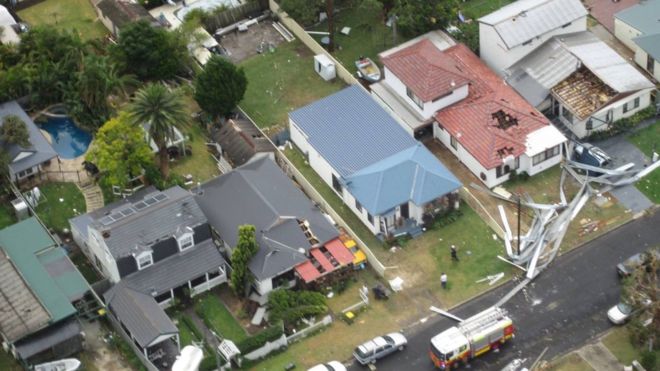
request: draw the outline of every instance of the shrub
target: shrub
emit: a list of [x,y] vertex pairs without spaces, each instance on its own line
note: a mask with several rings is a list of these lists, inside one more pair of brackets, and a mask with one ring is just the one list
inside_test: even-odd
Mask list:
[[263,346],[266,342],[275,340],[282,336],[283,332],[283,326],[279,323],[268,328],[254,336],[245,339],[237,343],[236,345],[242,354],[246,354]]
[[646,350],[648,351],[644,351],[641,355],[641,365],[647,370],[652,370],[656,369],[657,361],[657,356],[656,352],[650,351]]
[[198,342],[199,341],[200,341],[204,339],[204,338],[201,332],[195,325],[192,320],[190,316],[186,314],[182,314],[180,317],[181,322],[190,330]]
[[594,132],[584,139],[586,141],[593,141],[605,139],[619,134],[625,132],[629,131],[643,121],[654,117],[656,113],[656,109],[652,104],[650,106],[637,112],[633,115],[627,118],[623,118],[614,122],[605,130]]
[[283,320],[285,324],[291,324],[296,323],[299,319],[327,312],[326,300],[325,296],[320,293],[311,291],[302,291],[278,290],[270,294],[269,299],[270,315],[269,319],[275,322]]

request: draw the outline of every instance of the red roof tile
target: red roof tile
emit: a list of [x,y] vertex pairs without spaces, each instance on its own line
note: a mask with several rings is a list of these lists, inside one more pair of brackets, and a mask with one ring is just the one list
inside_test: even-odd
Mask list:
[[424,102],[431,101],[452,91],[458,87],[468,84],[469,80],[453,59],[449,58],[443,53],[428,39],[424,39],[412,45],[381,59],[383,64]]
[[[526,151],[526,138],[528,134],[550,124],[547,118],[539,112],[519,95],[498,76],[483,63],[478,57],[463,44],[459,44],[439,53],[454,60],[471,80],[468,97],[436,113],[435,118],[479,163],[487,169],[492,169],[502,164],[502,159],[510,154],[517,157]],[[517,124],[504,129],[498,127],[498,120],[493,118],[493,114],[501,110],[517,120]],[[509,150],[503,155],[497,152],[503,149]]]
[[317,248],[315,249],[310,250],[310,252],[314,259],[316,259],[321,266],[324,270],[323,274],[324,273],[333,271],[335,268],[330,261],[326,257],[323,252],[319,251],[321,250]]
[[345,265],[351,263],[353,260],[353,255],[343,243],[339,238],[337,238],[325,244],[325,247],[334,258],[338,261],[340,265]]
[[321,276],[321,274],[318,270],[312,263],[312,262],[308,260],[303,263],[295,267],[295,270],[302,279],[307,283],[311,282],[317,278]]

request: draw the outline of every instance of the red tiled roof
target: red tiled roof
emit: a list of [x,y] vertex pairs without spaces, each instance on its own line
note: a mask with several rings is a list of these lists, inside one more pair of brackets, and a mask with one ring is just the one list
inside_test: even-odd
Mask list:
[[319,262],[321,266],[325,271],[326,272],[330,272],[334,270],[335,269],[333,265],[332,264],[320,250],[321,249],[315,248],[317,249],[312,249],[310,252],[314,259],[315,259]]
[[316,268],[311,261],[308,260],[303,263],[295,267],[295,270],[302,279],[307,283],[311,282],[321,276],[321,274]]
[[[502,164],[502,159],[510,154],[517,157],[526,151],[526,138],[528,134],[550,124],[546,118],[519,95],[498,76],[483,63],[478,57],[463,44],[458,44],[440,53],[454,60],[467,75],[471,77],[468,97],[436,113],[435,118],[479,163],[487,169],[492,169]],[[498,121],[492,115],[500,110],[517,120],[517,125],[513,125],[505,129],[498,128]],[[505,148],[511,151],[502,156],[498,151]]]
[[431,101],[452,91],[458,87],[468,84],[469,80],[459,66],[450,58],[443,53],[428,39],[424,39],[414,44],[381,59],[383,64],[424,102]]
[[343,243],[339,238],[337,238],[325,244],[325,247],[330,253],[339,263],[341,265],[345,265],[353,262],[353,255]]

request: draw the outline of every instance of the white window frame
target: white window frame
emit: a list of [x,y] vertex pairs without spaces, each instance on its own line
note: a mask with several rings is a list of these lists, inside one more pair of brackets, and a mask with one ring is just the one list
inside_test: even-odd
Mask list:
[[[153,256],[151,251],[146,251],[134,256],[137,264],[138,270],[142,270],[152,265],[153,265]],[[148,258],[148,262],[146,261],[142,264],[141,262],[145,257]]]
[[417,97],[414,93],[410,88],[406,86],[406,93],[407,95],[419,108],[423,110],[424,108],[424,102],[420,99],[422,98]]
[[177,243],[180,251],[184,251],[194,246],[194,238],[192,233],[186,233],[177,238]]

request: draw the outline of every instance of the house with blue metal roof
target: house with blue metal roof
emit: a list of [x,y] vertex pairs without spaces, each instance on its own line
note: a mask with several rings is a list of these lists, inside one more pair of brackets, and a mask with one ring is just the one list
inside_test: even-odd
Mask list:
[[290,113],[289,120],[292,141],[306,157],[310,165],[327,184],[341,197],[344,202],[374,234],[386,236],[407,232],[415,235],[420,232],[423,219],[451,205],[450,197],[461,185],[457,178],[432,154],[409,134],[387,111],[377,103],[360,86],[352,86]]
[[614,31],[616,37],[620,40],[628,47],[635,52],[635,62],[660,82],[660,0],[648,0],[623,10],[614,15]]

